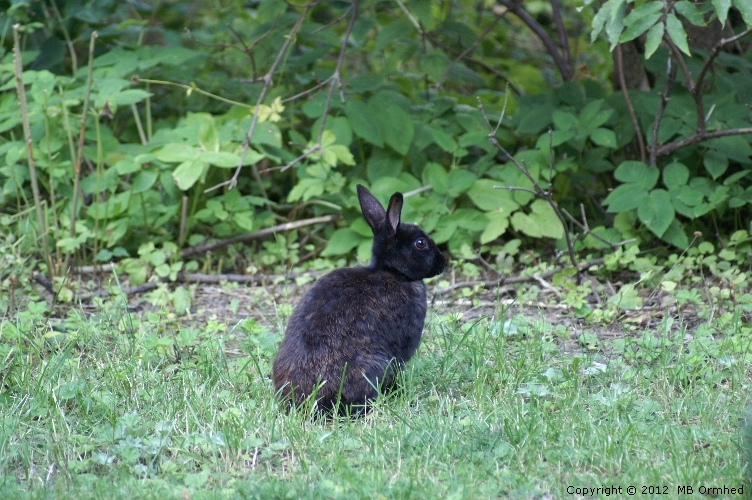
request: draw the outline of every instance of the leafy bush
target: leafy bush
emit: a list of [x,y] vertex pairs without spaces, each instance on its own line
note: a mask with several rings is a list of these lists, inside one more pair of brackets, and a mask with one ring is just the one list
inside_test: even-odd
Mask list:
[[[747,1],[713,2],[699,6],[686,2],[608,0],[599,10],[576,9],[573,2],[521,5],[505,0],[476,9],[472,1],[437,4],[424,0],[383,4],[375,1],[332,2],[299,6],[268,0],[215,9],[196,2],[127,9],[114,2],[95,2],[82,9],[66,1],[46,17],[41,3],[16,4],[7,11],[18,28],[28,109],[19,113],[10,37],[0,67],[0,208],[14,216],[4,222],[15,230],[36,226],[34,238],[56,242],[48,265],[57,270],[74,254],[80,261],[132,258],[170,242],[182,248],[271,227],[282,221],[342,213],[346,223],[326,229],[324,257],[367,252],[370,231],[360,218],[354,186],[365,182],[382,201],[397,189],[408,194],[404,218],[419,223],[456,256],[472,257],[477,250],[500,252],[499,238],[547,238],[564,246],[564,233],[582,233],[576,247],[598,249],[635,237],[644,246],[657,237],[678,248],[686,248],[694,231],[724,237],[748,223],[743,215],[752,201],[749,93],[749,30],[752,20]],[[650,85],[641,90],[611,91],[609,49],[617,53],[616,72],[643,70]],[[693,49],[687,41],[686,29],[724,27],[725,31],[710,49]],[[638,40],[644,47],[645,61],[626,65],[619,54]],[[36,177],[27,157],[23,120],[28,120]],[[550,202],[533,195],[535,184],[554,189]],[[522,169],[487,139],[490,132]],[[317,255],[321,247],[306,238],[307,255]],[[590,47],[581,27],[593,20]],[[36,222],[29,218],[31,205],[41,206]],[[568,216],[566,229],[554,210]]]

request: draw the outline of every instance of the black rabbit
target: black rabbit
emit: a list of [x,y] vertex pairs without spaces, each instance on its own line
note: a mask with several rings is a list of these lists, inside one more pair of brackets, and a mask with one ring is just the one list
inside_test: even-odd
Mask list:
[[444,272],[445,259],[429,236],[417,226],[399,222],[404,199],[401,193],[392,194],[387,211],[363,185],[357,185],[357,191],[363,214],[374,235],[370,266],[338,269],[321,278],[304,297],[293,312],[273,366],[273,379],[276,389],[293,404],[300,404],[314,392],[317,410],[330,411],[339,403],[340,412],[352,411],[359,413],[383,390],[393,385],[396,373],[414,354],[420,342],[426,314],[426,287],[422,280]]

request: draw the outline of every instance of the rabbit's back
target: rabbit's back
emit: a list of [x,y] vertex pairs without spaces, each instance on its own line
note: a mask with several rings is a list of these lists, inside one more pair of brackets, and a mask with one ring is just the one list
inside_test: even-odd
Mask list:
[[[293,312],[273,368],[273,377],[276,388],[299,403],[321,384],[316,394],[320,407],[332,408],[338,396],[343,404],[362,404],[377,397],[376,385],[387,386],[391,384],[396,369],[413,356],[420,342],[426,313],[426,288],[422,281],[409,281],[389,272],[360,267],[333,271],[318,281]],[[345,371],[344,384],[340,379]]]

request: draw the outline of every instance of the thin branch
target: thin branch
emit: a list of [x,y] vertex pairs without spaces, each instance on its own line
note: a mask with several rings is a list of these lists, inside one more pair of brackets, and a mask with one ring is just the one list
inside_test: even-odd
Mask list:
[[576,225],[583,231],[582,235],[583,237],[589,235],[609,246],[613,251],[619,247],[636,240],[635,238],[621,241],[617,243],[613,243],[607,240],[595,233],[589,228],[584,212],[584,208],[582,204],[580,204],[583,219],[584,223],[582,223],[575,218],[565,209],[561,209],[564,214]]
[[[253,134],[257,124],[260,107],[267,92],[273,82],[273,76],[278,66],[281,62],[289,47],[295,39],[295,35],[301,26],[311,8],[318,4],[320,0],[316,0],[306,5],[303,12],[299,17],[289,33],[286,37],[284,42],[274,61],[268,71],[263,78],[263,85],[256,102],[249,130],[246,135],[246,139],[243,144],[241,156],[238,167],[230,180],[219,184],[205,190],[205,192],[210,192],[224,186],[229,185],[232,190],[237,184],[237,180],[245,161],[251,142]],[[251,165],[254,177],[264,197],[267,198],[263,184],[255,164]]]
[[262,238],[276,233],[289,231],[315,224],[321,224],[331,222],[339,218],[339,214],[330,215],[307,219],[291,222],[262,229],[254,232],[188,248],[182,250],[181,254],[182,258],[191,257],[195,255],[200,254],[238,242],[246,242]]
[[495,15],[495,19],[476,39],[473,43],[464,50],[453,60],[442,74],[437,80],[435,84],[436,89],[440,88],[444,80],[454,66],[468,55],[496,26],[505,14],[510,10],[504,8],[504,11]]
[[[506,278],[501,277],[493,280],[480,280],[474,281],[458,282],[447,287],[435,291],[435,294],[442,295],[457,289],[464,288],[473,287],[481,285],[486,288],[490,288],[498,286],[520,283],[536,281],[540,279],[548,279],[552,277],[556,274],[568,268],[567,266],[561,266],[541,274],[537,274],[533,276],[517,276]],[[597,258],[579,264],[576,268],[578,273],[594,265],[598,265],[603,264],[604,258]]]
[[675,59],[678,63],[686,80],[688,88],[695,102],[697,117],[696,131],[699,134],[705,133],[706,128],[704,105],[702,93],[698,88],[687,65],[681,52],[671,39],[666,31],[664,34],[664,41],[669,47]]
[[670,92],[676,76],[676,66],[671,63],[672,59],[670,55],[667,59],[666,78],[663,91],[660,95],[660,99],[659,106],[654,119],[652,134],[652,139],[650,149],[650,166],[655,167],[657,166],[658,149],[658,135],[660,126],[660,122],[665,111],[669,98]]
[[36,211],[38,228],[45,260],[48,267],[47,271],[50,277],[56,274],[48,244],[46,223],[42,210],[42,202],[38,182],[35,160],[33,153],[33,141],[27,108],[27,102],[23,77],[23,70],[19,31],[20,24],[13,24],[13,31],[14,42],[13,51],[15,84],[19,105],[26,149],[30,180]]
[[[490,122],[480,99],[478,97],[478,107],[488,126],[490,132],[488,136],[490,143],[504,155],[508,161],[512,162],[523,175],[532,183],[534,190],[534,194],[538,197],[546,201],[553,210],[562,225],[564,235],[568,250],[568,254],[573,267],[577,268],[577,260],[572,241],[570,237],[567,223],[557,204],[553,199],[553,191],[551,187],[551,173],[549,179],[549,188],[544,190],[525,166],[521,164],[499,143],[494,132],[494,128]],[[552,173],[553,156],[552,133],[549,129],[549,153],[550,157],[549,168]],[[577,274],[577,281],[580,282],[580,275],[578,269]]]
[[623,61],[622,44],[617,44],[615,52],[616,58],[616,68],[620,86],[636,135],[640,154],[640,158],[643,163],[646,161],[646,149],[643,137],[637,117],[629,96],[624,73]]
[[408,19],[418,31],[422,33],[423,30],[420,24],[417,20],[409,11],[401,0],[395,0],[395,1]]
[[657,151],[657,156],[665,156],[684,147],[698,143],[703,141],[709,139],[727,136],[739,135],[752,133],[752,127],[746,127],[742,128],[728,129],[699,133],[685,139],[665,144],[659,147]]
[[149,79],[144,79],[134,75],[131,80],[133,84],[145,83],[179,87],[186,90],[189,94],[195,92],[225,103],[245,108],[251,110],[255,110],[255,107],[238,101],[234,101],[215,94],[213,94],[198,87],[194,84],[189,85],[170,81],[155,80]]
[[403,193],[403,198],[408,198],[410,197],[421,193],[433,189],[433,188],[432,184],[426,184],[426,185],[408,192]]
[[561,8],[558,0],[551,0],[551,4],[557,29],[559,36],[559,42],[561,47],[563,59],[569,63],[570,61],[570,56],[568,44],[568,39],[561,12]]
[[697,77],[696,84],[697,88],[701,89],[706,74],[712,65],[715,59],[723,47],[727,45],[735,42],[749,34],[752,33],[752,28],[748,28],[748,29],[734,36],[727,39],[722,39],[718,41],[712,49],[709,55],[705,61]]
[[285,171],[301,161],[315,152],[322,150],[322,140],[331,103],[331,100],[335,87],[339,88],[342,101],[344,101],[344,97],[342,93],[341,68],[343,63],[346,50],[354,24],[358,14],[359,0],[354,0],[351,8],[352,14],[342,41],[339,55],[334,72],[325,82],[329,82],[329,89],[327,94],[327,98],[323,112],[316,143],[301,155],[280,169],[280,172]]
[[[456,55],[461,54],[464,52],[446,44],[429,32],[424,29],[400,0],[395,0],[418,32],[426,39],[430,41],[435,46],[440,47],[446,51]],[[480,66],[494,75],[500,80],[504,81],[507,85],[515,94],[519,95],[522,93],[509,81],[508,77],[499,72],[496,68],[484,62],[468,57],[465,53],[464,59],[469,62]],[[503,14],[497,14],[497,17],[505,15]]]
[[542,26],[526,11],[521,7],[521,2],[510,0],[497,0],[498,3],[506,7],[521,19],[538,37],[545,46],[561,73],[564,80],[568,81],[572,80],[573,74],[570,61],[562,56],[559,52],[552,38],[546,32]]

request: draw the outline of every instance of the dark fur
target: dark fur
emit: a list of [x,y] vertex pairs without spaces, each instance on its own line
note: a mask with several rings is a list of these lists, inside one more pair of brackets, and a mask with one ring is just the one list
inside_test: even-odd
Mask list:
[[273,379],[276,389],[291,402],[298,405],[315,392],[317,409],[329,411],[339,403],[341,412],[358,405],[361,409],[378,395],[378,388],[383,390],[392,386],[397,372],[414,354],[420,342],[426,313],[426,289],[422,280],[442,273],[446,261],[428,235],[415,225],[399,223],[403,199],[400,193],[393,194],[387,212],[366,188],[358,184],[358,194],[363,214],[375,234],[370,266],[335,270],[321,278],[306,295],[294,310],[273,366]]

